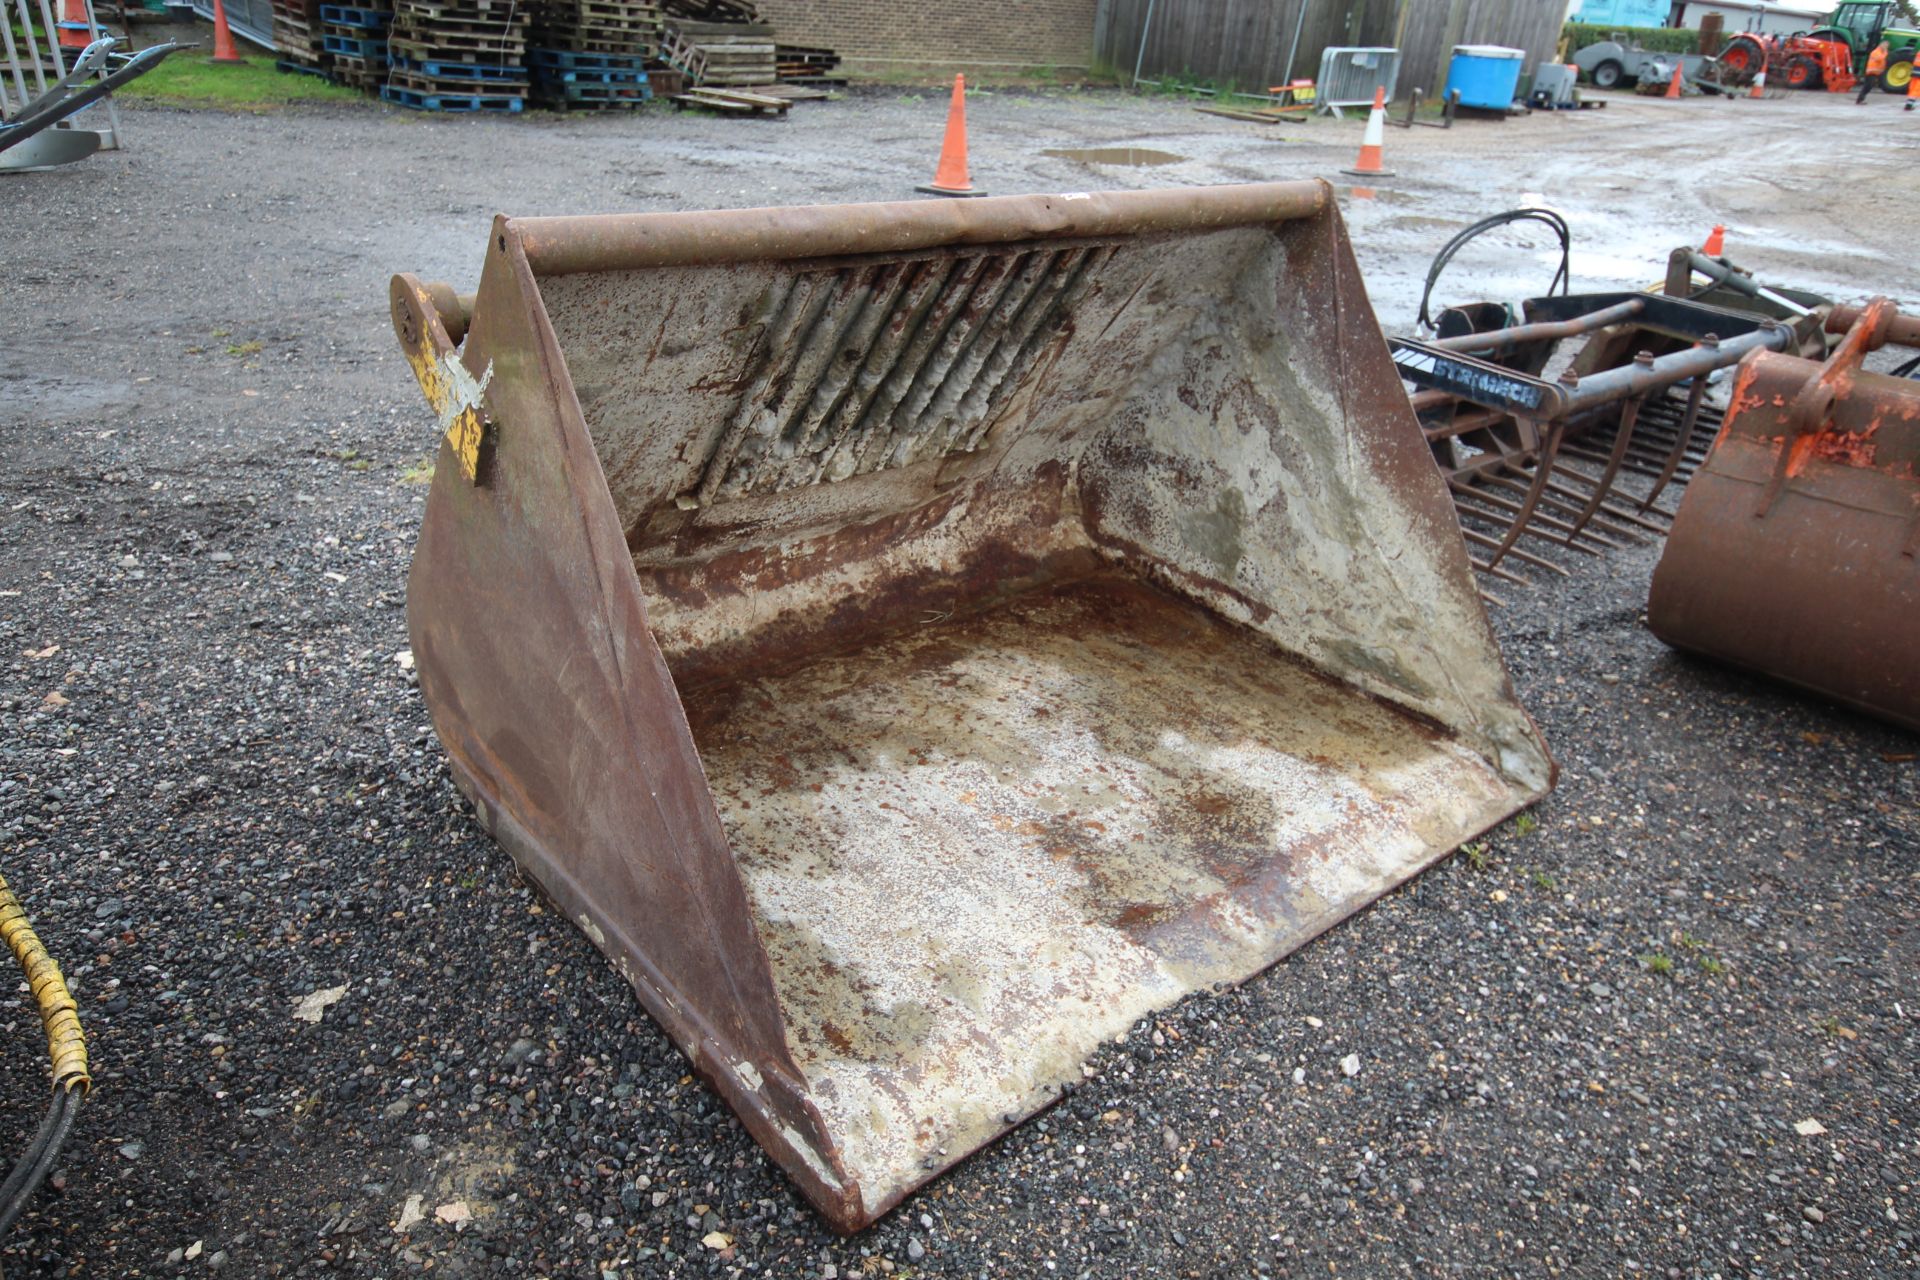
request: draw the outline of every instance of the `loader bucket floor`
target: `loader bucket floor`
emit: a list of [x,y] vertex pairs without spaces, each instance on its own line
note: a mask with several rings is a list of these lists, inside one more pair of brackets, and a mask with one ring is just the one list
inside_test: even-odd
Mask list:
[[1132,579],[1094,578],[1027,594],[971,618],[941,619],[787,672],[687,693],[686,710],[771,962],[792,1050],[854,1176],[869,1189],[912,1186],[1047,1101],[1098,1044],[1198,987],[1249,977],[1513,809],[1512,784],[1441,729],[1313,671],[1248,631]]

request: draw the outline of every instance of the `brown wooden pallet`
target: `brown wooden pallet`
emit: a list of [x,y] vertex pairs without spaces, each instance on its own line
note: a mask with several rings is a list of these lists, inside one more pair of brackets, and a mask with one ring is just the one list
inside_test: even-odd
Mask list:
[[523,3],[516,4],[503,0],[496,4],[471,4],[441,3],[436,0],[396,0],[395,13],[427,17],[436,21],[474,21],[491,22],[524,21],[527,14],[527,6]]
[[501,58],[517,58],[525,52],[526,43],[524,36],[511,37],[450,31],[402,34],[396,31],[388,41],[394,53],[406,52],[410,57],[456,60],[471,59],[476,54],[491,54]]
[[722,23],[700,22],[669,18],[667,23],[684,35],[701,43],[738,39],[748,39],[756,41],[771,41],[776,31],[770,24],[750,23]]
[[394,68],[382,82],[426,95],[446,97],[523,98],[527,97],[527,84],[468,79],[460,80],[424,76],[416,71]]
[[676,96],[672,99],[678,107],[697,106],[738,114],[760,114],[768,112],[784,117],[791,104],[782,99],[753,94],[734,89],[713,89],[698,87]]
[[672,15],[692,21],[727,22],[754,22],[758,17],[754,4],[749,0],[662,0],[662,6]]
[[823,89],[800,86],[784,82],[777,82],[769,84],[757,84],[751,87],[753,92],[768,96],[780,97],[790,101],[802,101],[827,100],[832,96]]

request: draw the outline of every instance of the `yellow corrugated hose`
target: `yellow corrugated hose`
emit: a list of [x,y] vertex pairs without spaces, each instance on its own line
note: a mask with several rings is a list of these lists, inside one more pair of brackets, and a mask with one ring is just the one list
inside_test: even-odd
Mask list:
[[47,1034],[55,1090],[77,1086],[84,1091],[90,1088],[87,1048],[76,1005],[58,965],[36,935],[27,918],[25,910],[4,879],[0,875],[0,935],[12,951],[30,985]]

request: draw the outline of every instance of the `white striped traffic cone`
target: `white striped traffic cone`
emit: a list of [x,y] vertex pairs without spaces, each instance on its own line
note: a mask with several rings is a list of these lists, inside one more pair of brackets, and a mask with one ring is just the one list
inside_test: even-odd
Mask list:
[[1355,166],[1341,169],[1343,173],[1364,177],[1392,176],[1392,172],[1383,167],[1383,145],[1386,114],[1384,88],[1376,88],[1375,98],[1368,118],[1358,159]]
[[1760,99],[1764,97],[1766,74],[1764,67],[1757,73],[1752,83],[1749,96],[1750,99]]

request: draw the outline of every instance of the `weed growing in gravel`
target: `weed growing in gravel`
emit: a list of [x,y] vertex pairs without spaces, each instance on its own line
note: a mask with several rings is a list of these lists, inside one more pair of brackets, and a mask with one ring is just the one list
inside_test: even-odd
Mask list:
[[1699,969],[1710,976],[1720,976],[1726,972],[1726,967],[1723,962],[1709,955],[1701,955],[1697,961]]
[[1557,882],[1553,876],[1539,869],[1534,869],[1530,874],[1530,883],[1537,889],[1544,891],[1552,891],[1558,888]]
[[433,454],[428,454],[419,460],[406,466],[400,473],[400,483],[412,485],[426,485],[432,481],[435,469],[435,458]]
[[1470,867],[1477,871],[1485,870],[1491,863],[1490,845],[1486,840],[1462,844],[1460,851]]
[[1671,975],[1674,969],[1674,964],[1671,958],[1663,953],[1654,952],[1639,956],[1641,962],[1649,972],[1662,976]]
[[226,348],[226,353],[231,356],[244,356],[256,354],[263,350],[265,344],[260,340],[255,339],[237,343],[229,344]]
[[1705,945],[1703,941],[1688,933],[1683,932],[1676,935],[1674,940],[1679,947],[1690,952],[1698,952],[1703,950]]
[[1538,828],[1539,824],[1531,813],[1521,813],[1512,821],[1513,834],[1518,837],[1523,837],[1530,834]]

